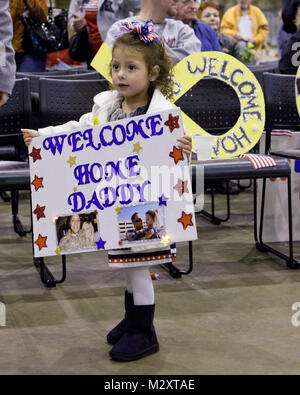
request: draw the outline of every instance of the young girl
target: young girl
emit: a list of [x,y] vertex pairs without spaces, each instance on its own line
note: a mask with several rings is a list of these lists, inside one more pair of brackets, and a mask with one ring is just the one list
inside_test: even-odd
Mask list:
[[[93,127],[93,121],[95,117],[102,123],[143,114],[163,111],[172,108],[172,103],[166,98],[172,96],[173,85],[171,77],[171,63],[157,34],[152,31],[152,21],[147,21],[145,25],[131,24],[124,24],[122,29],[126,32],[118,37],[114,45],[112,53],[111,72],[113,90],[100,93],[95,96],[92,112],[81,117],[79,123],[72,121],[61,126],[44,128],[38,131],[28,130],[22,130],[24,141],[28,145],[34,136],[59,133]],[[111,359],[122,361],[129,361],[138,359],[158,351],[159,347],[153,323],[154,315],[154,291],[149,269],[151,265],[173,262],[170,246],[150,250],[142,248],[108,251],[109,266],[114,267],[124,267],[126,284],[125,299],[125,317],[107,336],[107,341],[114,346],[110,352]],[[192,144],[190,136],[178,137],[179,147],[189,156]]]
[[158,229],[153,225],[156,225],[158,220],[157,212],[153,210],[148,210],[146,213],[146,223],[148,227],[147,227],[145,236],[141,239],[145,240],[150,239],[154,239],[159,238],[158,233]]

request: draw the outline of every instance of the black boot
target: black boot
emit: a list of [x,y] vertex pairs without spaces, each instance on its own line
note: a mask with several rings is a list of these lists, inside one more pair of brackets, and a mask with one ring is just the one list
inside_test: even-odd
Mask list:
[[148,305],[140,306],[132,305],[127,309],[126,316],[127,326],[124,334],[118,342],[109,353],[112,359],[119,361],[133,361],[152,354],[159,351],[159,346],[153,324],[155,305]]
[[123,335],[125,333],[126,327],[126,312],[130,306],[134,305],[133,304],[133,294],[132,294],[127,291],[125,291],[124,303],[125,307],[125,316],[123,320],[114,328],[108,333],[107,337],[107,341],[108,343],[113,345],[117,343]]

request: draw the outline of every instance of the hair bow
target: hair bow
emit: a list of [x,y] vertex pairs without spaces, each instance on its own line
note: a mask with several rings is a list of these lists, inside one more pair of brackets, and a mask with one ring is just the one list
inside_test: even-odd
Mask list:
[[121,34],[130,33],[135,33],[139,36],[140,40],[144,41],[146,43],[150,41],[158,41],[159,37],[159,36],[153,29],[153,24],[152,20],[147,20],[144,25],[136,22],[127,21],[124,23],[122,23],[120,30],[121,30]]

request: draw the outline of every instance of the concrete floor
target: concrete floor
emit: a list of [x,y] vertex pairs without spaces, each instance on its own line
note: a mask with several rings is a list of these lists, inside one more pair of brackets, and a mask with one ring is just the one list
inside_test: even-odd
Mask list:
[[[199,239],[194,244],[194,268],[192,273],[179,279],[174,279],[159,266],[152,270],[159,274],[159,279],[154,281],[156,300],[156,311],[155,324],[160,344],[160,352],[139,361],[128,363],[118,363],[110,360],[108,353],[110,347],[105,341],[106,334],[123,316],[123,296],[124,288],[122,271],[107,269],[105,252],[71,255],[67,258],[67,278],[64,283],[53,288],[46,288],[41,282],[39,276],[32,263],[31,236],[21,238],[14,233],[11,220],[9,203],[0,202],[0,301],[6,305],[6,327],[0,327],[0,374],[38,375],[45,374],[108,374],[119,375],[142,374],[180,374],[213,375],[246,374],[253,375],[298,374],[300,370],[300,327],[293,326],[291,320],[293,314],[292,305],[300,300],[300,270],[287,269],[284,263],[278,259],[256,250],[253,241],[251,192],[248,190],[232,198],[232,215],[227,223],[216,226],[199,216],[197,222]],[[20,212],[25,223],[29,224],[29,196],[24,192],[21,196]],[[187,265],[187,244],[179,244],[178,267],[184,270]],[[60,277],[60,262],[57,257],[46,260],[55,276]],[[223,195],[217,195],[217,208],[224,214]],[[300,259],[300,245],[295,243],[296,251]]]

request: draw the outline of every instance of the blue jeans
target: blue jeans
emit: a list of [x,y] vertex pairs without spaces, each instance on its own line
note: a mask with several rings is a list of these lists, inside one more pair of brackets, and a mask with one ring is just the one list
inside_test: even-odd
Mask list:
[[15,54],[16,63],[18,72],[41,72],[45,71],[46,63],[46,54],[42,54],[36,55],[34,54],[24,53],[19,52]]

